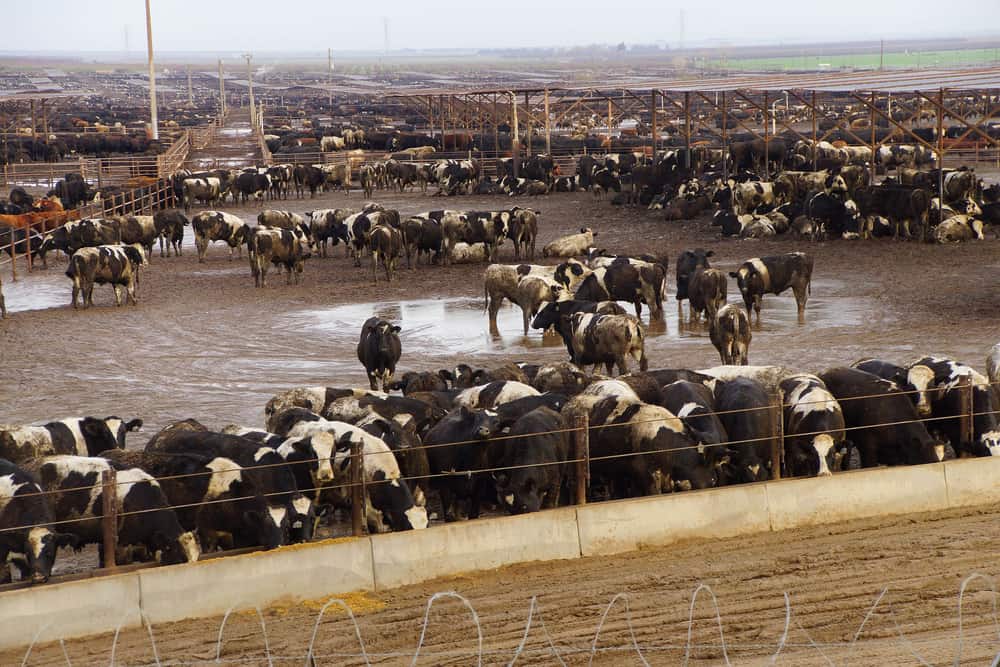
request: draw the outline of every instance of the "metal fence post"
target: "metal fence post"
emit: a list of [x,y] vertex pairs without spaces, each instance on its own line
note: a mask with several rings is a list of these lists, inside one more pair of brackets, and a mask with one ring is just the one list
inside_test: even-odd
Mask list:
[[589,487],[590,475],[589,428],[589,418],[587,414],[575,416],[572,434],[573,446],[573,455],[575,460],[574,471],[575,483],[575,504],[580,505],[585,505],[587,501],[587,492]]
[[961,444],[971,444],[974,439],[974,403],[973,396],[974,388],[971,376],[966,375],[959,382],[959,387],[961,407],[960,414],[960,436]]
[[781,479],[783,464],[784,445],[783,400],[782,393],[779,391],[773,394],[771,412],[771,423],[773,436],[771,442],[772,479],[776,480]]
[[364,525],[364,509],[365,503],[363,483],[363,469],[361,443],[357,441],[351,441],[351,448],[350,474],[351,492],[352,535],[356,537],[363,535]]
[[117,524],[118,514],[116,471],[112,468],[102,472],[102,543],[103,563],[105,568],[116,568],[116,550],[118,538],[118,528]]

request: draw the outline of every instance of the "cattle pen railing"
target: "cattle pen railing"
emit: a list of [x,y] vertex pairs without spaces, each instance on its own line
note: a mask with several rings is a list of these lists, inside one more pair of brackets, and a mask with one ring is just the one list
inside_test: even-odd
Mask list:
[[116,193],[97,203],[90,203],[75,209],[44,214],[30,213],[11,217],[23,219],[23,224],[10,228],[0,228],[0,266],[9,262],[13,281],[17,281],[17,260],[23,260],[26,271],[32,271],[36,262],[35,255],[46,234],[67,222],[86,218],[152,214],[160,210],[177,206],[177,200],[171,179],[158,179],[153,184]]
[[[768,432],[754,437],[715,443],[692,442],[688,445],[593,454],[590,443],[592,435],[608,429],[624,429],[651,424],[663,424],[680,419],[671,415],[624,423],[591,425],[586,412],[569,418],[570,424],[552,430],[513,435],[501,435],[487,439],[427,444],[392,451],[397,459],[446,447],[502,447],[508,440],[555,435],[569,439],[565,457],[555,460],[509,465],[498,465],[434,473],[401,474],[397,479],[408,484],[426,484],[432,480],[481,478],[526,469],[559,468],[570,505],[585,505],[593,495],[592,472],[594,466],[637,457],[667,456],[695,452],[701,455],[714,452],[734,457],[741,449],[767,444],[771,464],[769,480],[785,479],[785,447],[788,440],[829,434],[830,430],[787,433],[785,409],[815,405],[825,409],[829,399],[785,403],[780,390],[772,394],[767,405],[727,410],[707,411],[688,415],[692,418],[718,417],[737,414],[764,413]],[[119,512],[118,486],[135,483],[118,481],[115,469],[105,471],[100,481],[102,504],[99,515],[95,515],[102,525],[101,553],[107,574],[117,570],[118,531],[124,518],[162,511],[192,509],[219,504],[272,499],[288,502],[291,495],[300,493],[319,502],[320,492],[338,492],[350,501],[350,535],[359,536],[366,534],[365,499],[369,489],[381,484],[392,484],[392,478],[375,481],[367,479],[364,445],[355,439],[351,442],[349,451],[341,451],[331,459],[312,458],[228,469],[214,469],[154,478],[160,483],[182,479],[273,468],[297,469],[326,461],[343,471],[346,463],[346,478],[330,484],[313,483],[312,487],[259,492],[254,494]],[[963,374],[954,386],[959,395],[959,413],[860,425],[845,424],[845,437],[852,432],[918,423],[926,425],[958,419],[962,442],[971,443],[975,436],[975,417],[1000,415],[1000,410],[975,411],[973,393],[982,383],[975,384],[971,376]],[[896,399],[903,395],[908,402],[921,390],[894,391],[887,393],[836,398],[837,405],[859,400]],[[83,485],[73,487],[18,494],[17,498],[43,497],[47,499],[77,492],[91,492],[95,485]],[[77,517],[38,524],[26,524],[0,527],[0,534],[40,527],[55,528],[80,521]],[[0,592],[29,586],[27,581],[0,586]],[[228,555],[255,550],[243,548],[215,555]],[[368,453],[378,461],[385,452]],[[672,485],[660,492],[678,492]],[[835,469],[834,476],[849,473]],[[157,453],[170,455],[168,450]]]

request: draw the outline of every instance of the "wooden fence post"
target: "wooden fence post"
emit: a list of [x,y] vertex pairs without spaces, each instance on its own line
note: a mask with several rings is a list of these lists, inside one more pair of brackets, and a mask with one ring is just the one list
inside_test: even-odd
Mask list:
[[573,443],[573,456],[575,460],[574,468],[575,486],[576,491],[575,500],[576,505],[585,505],[587,501],[587,492],[589,487],[590,475],[589,428],[589,418],[587,414],[575,416],[573,425],[574,429],[571,434]]
[[773,394],[771,412],[771,423],[773,436],[771,442],[772,479],[776,480],[781,479],[781,473],[783,466],[784,442],[783,407],[783,400],[782,393],[779,391]]
[[363,535],[364,531],[365,497],[363,485],[363,468],[361,443],[357,441],[351,441],[351,448],[350,475],[351,491],[352,535],[356,537]]
[[962,445],[968,445],[972,443],[974,438],[974,404],[973,395],[974,389],[971,376],[966,375],[960,379],[959,383],[960,401],[960,440]]
[[118,529],[117,525],[118,515],[116,472],[113,467],[102,472],[102,541],[103,564],[105,568],[112,569],[116,567],[116,550],[118,538]]

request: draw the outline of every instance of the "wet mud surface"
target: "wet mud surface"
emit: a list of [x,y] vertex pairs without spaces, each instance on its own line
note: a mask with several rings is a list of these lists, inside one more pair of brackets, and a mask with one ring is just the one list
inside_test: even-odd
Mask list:
[[[11,316],[0,323],[0,423],[29,423],[87,414],[144,418],[145,432],[129,434],[129,447],[143,447],[150,434],[173,420],[194,417],[216,428],[231,423],[262,427],[264,403],[276,392],[299,385],[364,386],[366,382],[355,349],[361,323],[374,313],[401,323],[403,354],[399,370],[565,359],[562,343],[537,331],[522,335],[520,309],[504,306],[496,333],[489,333],[482,295],[483,265],[400,269],[394,282],[372,284],[369,264],[355,267],[338,245],[328,257],[307,260],[301,285],[289,285],[273,270],[266,289],[254,289],[246,257],[229,262],[227,246],[214,244],[205,263],[198,264],[189,227],[183,257],[154,258],[142,275],[137,307],[115,308],[110,287],[97,287],[94,309],[72,311],[64,259],[11,283],[5,265],[4,291]],[[582,563],[530,565],[380,595],[387,610],[362,622],[365,639],[388,651],[413,651],[428,593],[453,588],[471,594],[496,647],[509,659],[523,632],[529,596],[539,593],[550,632],[561,642],[588,647],[603,607],[621,590],[636,592],[632,607],[641,642],[660,640],[659,623],[667,622],[674,643],[683,641],[689,594],[701,579],[717,584],[727,625],[745,644],[775,640],[784,616],[782,590],[792,589],[804,627],[831,641],[849,638],[888,578],[904,588],[900,599],[918,631],[930,633],[939,656],[950,656],[954,638],[953,614],[960,577],[978,568],[995,574],[995,562],[982,562],[980,554],[1000,552],[994,514],[888,522],[890,526],[842,527],[665,550]],[[814,283],[804,324],[798,324],[792,294],[765,297],[762,326],[754,330],[750,362],[817,371],[870,355],[902,362],[930,353],[947,355],[981,367],[988,348],[999,339],[996,239],[948,247],[889,241],[807,243],[792,240],[738,241],[720,239],[707,220],[667,224],[654,212],[617,209],[584,193],[516,201],[503,198],[439,199],[410,194],[375,197],[405,214],[442,207],[487,209],[519,204],[541,208],[539,249],[551,239],[589,225],[598,232],[599,246],[623,253],[651,252],[675,257],[685,247],[713,248],[714,265],[729,272],[749,257],[803,249],[815,256]],[[719,363],[704,324],[692,326],[678,318],[671,261],[664,320],[647,322],[649,366],[702,368]],[[316,608],[268,612],[273,644],[287,654],[305,655],[300,631],[314,620]],[[439,650],[471,647],[475,635],[458,606],[445,605],[428,637]],[[200,623],[179,625],[164,642],[182,656],[214,659],[214,630]],[[264,664],[252,618],[240,619],[227,650],[241,664]],[[886,617],[878,615],[883,643],[847,662],[888,664],[903,656]],[[297,211],[361,205],[357,192],[272,204]],[[78,643],[72,664],[106,661],[109,640]],[[350,629],[340,622],[323,637],[326,649],[356,652]],[[130,665],[151,662],[148,642],[135,633],[125,636]],[[61,554],[57,571],[88,569],[97,563],[90,549],[79,555]],[[607,645],[624,645],[624,615],[612,612]],[[636,656],[614,651],[597,654],[597,664],[638,663]],[[823,664],[815,650],[800,647],[787,664]],[[534,634],[535,652],[528,663],[554,664]],[[652,664],[676,664],[684,652],[652,654]],[[424,664],[470,664],[466,656],[429,658]],[[722,653],[709,649],[697,654],[703,664],[718,664]],[[259,209],[250,206],[228,209],[253,222]],[[705,620],[699,629],[706,644],[715,638]],[[509,244],[501,248],[501,262],[514,262]],[[586,656],[566,655],[569,664],[583,664]],[[741,560],[739,577],[734,574],[729,558]],[[989,620],[980,603],[979,630]],[[729,301],[739,296],[730,280]],[[386,657],[384,665],[410,661]],[[766,656],[762,648],[746,655]]]

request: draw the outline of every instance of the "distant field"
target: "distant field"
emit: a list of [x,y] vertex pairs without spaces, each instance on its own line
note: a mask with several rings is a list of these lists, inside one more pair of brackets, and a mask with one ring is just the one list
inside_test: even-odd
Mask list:
[[[880,63],[880,53],[866,53],[831,55],[810,55],[786,56],[763,58],[714,58],[704,60],[707,66],[727,69],[746,70],[782,70],[858,68],[877,68]],[[961,50],[910,51],[886,52],[884,58],[884,66],[889,67],[908,68],[931,67],[950,67],[974,65],[995,65],[1000,63],[1000,49],[966,49]]]

